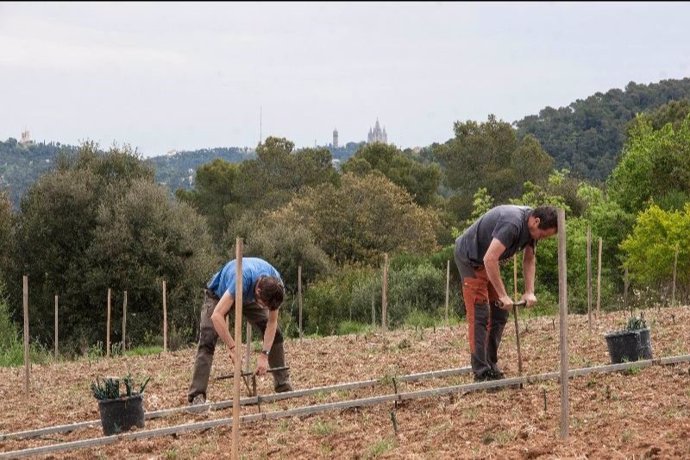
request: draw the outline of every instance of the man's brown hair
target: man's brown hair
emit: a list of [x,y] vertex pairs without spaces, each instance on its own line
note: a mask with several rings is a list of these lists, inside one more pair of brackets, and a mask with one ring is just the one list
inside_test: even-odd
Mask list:
[[277,310],[282,304],[284,297],[284,287],[282,282],[278,277],[265,276],[260,278],[257,284],[257,295],[264,304],[272,311]]

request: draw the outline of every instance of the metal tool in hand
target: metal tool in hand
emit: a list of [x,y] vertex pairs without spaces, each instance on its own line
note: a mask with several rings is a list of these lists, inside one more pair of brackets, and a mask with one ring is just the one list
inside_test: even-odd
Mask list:
[[[517,306],[522,306],[526,305],[526,300],[521,301],[513,303],[513,310],[515,326],[516,336],[516,342],[518,358],[518,371],[520,376],[522,376],[522,364],[520,344],[518,323]],[[520,388],[522,388],[522,384],[520,384]]]
[[[243,371],[240,375],[246,386],[250,396],[256,396],[257,393],[256,388],[256,372]],[[265,372],[273,372],[285,370],[290,369],[286,365],[281,367],[271,368]],[[234,378],[234,374],[229,374],[227,375],[222,375],[215,378],[215,380],[229,379]],[[250,388],[249,379],[251,377],[251,386]]]

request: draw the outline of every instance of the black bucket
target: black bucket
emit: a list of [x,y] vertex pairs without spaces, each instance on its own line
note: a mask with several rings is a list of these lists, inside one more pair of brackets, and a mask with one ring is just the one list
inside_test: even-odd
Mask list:
[[641,329],[629,331],[628,330],[611,333],[606,335],[607,345],[612,364],[636,361],[642,359],[651,359],[652,355],[649,329]]
[[144,420],[143,399],[141,394],[133,396],[107,400],[99,400],[99,408],[103,432],[107,436],[127,431],[135,426],[140,428],[144,428]]
[[639,333],[636,331],[619,331],[606,335],[607,345],[612,364],[621,363],[627,361],[635,361],[639,360],[639,355],[638,351],[639,345]]
[[639,330],[639,355],[640,359],[652,359],[652,351],[650,335],[650,330],[647,328]]

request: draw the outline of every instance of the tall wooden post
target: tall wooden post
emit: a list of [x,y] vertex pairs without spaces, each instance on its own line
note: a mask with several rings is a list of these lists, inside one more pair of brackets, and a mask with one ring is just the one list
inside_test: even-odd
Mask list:
[[124,291],[123,303],[122,324],[122,348],[123,354],[126,349],[126,331],[127,309],[127,291]]
[[301,265],[298,265],[298,316],[299,336],[301,341],[303,337],[303,327],[302,314],[303,310],[302,291],[302,272]]
[[592,332],[591,309],[592,311],[592,278],[591,255],[591,242],[592,244],[591,228],[589,225],[587,229],[586,259],[587,287],[587,302],[588,324],[590,334]]
[[59,339],[58,320],[58,295],[56,294],[54,298],[54,355],[57,360],[58,357],[58,343]]
[[450,325],[449,324],[449,297],[450,275],[450,261],[447,261],[447,275],[446,280],[445,303],[445,318],[446,326]]
[[[232,443],[232,459],[239,460],[240,424],[240,390],[241,360],[238,353],[234,363],[233,392]],[[237,283],[234,306],[235,312],[235,332],[234,336],[236,348],[241,345],[242,335],[242,328],[243,292],[241,283]],[[236,280],[242,280],[243,276],[242,265],[243,241],[239,236],[236,240]]]
[[673,274],[672,295],[671,306],[675,306],[675,301],[677,270],[677,266],[679,251],[679,249],[678,244],[675,249],[675,255],[673,269]]
[[251,356],[251,347],[253,339],[252,326],[247,320],[246,325],[246,334],[245,332],[246,337],[245,358],[245,372],[250,372],[251,364],[250,360]]
[[560,323],[560,357],[561,403],[561,417],[560,430],[562,439],[567,439],[569,432],[568,370],[569,363],[568,358],[568,312],[567,289],[566,236],[566,230],[565,213],[563,209],[559,209],[557,214],[558,236],[558,258],[559,280],[559,301]]
[[28,275],[23,275],[23,314],[24,318],[23,329],[24,354],[25,376],[25,380],[24,384],[25,392],[28,396],[30,389],[30,360],[29,337],[29,325],[28,284]]
[[111,288],[108,288],[107,293],[107,320],[106,343],[106,356],[110,358],[110,340],[111,318]]
[[598,255],[598,261],[597,284],[597,317],[600,317],[601,297],[601,283],[602,261],[602,238],[599,238]]
[[387,329],[387,301],[388,279],[388,256],[387,252],[384,256],[383,278],[382,289],[382,312],[381,317],[383,331]]
[[[164,279],[162,283],[163,299],[163,351],[167,353],[167,342],[168,344],[167,335],[167,295],[166,282]],[[237,279],[242,279],[241,277]]]

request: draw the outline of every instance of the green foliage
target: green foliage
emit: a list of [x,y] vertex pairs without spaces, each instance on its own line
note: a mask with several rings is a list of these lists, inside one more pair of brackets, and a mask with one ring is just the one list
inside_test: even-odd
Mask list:
[[100,380],[98,379],[90,385],[91,390],[94,397],[99,400],[106,400],[117,399],[121,397],[129,397],[143,394],[146,386],[150,380],[150,376],[139,386],[139,391],[135,390],[135,384],[133,378],[129,374],[122,378],[122,382],[124,393],[120,392],[121,383],[120,379],[111,377]]
[[646,322],[643,317],[634,317],[634,316],[629,318],[626,326],[626,330],[631,331],[633,331],[647,328],[647,326]]
[[[351,327],[346,321],[371,325],[373,307],[377,325],[381,322],[382,273],[380,269],[346,267],[334,275],[317,281],[305,292],[304,315],[305,330],[309,333],[333,334],[342,327]],[[389,269],[388,296],[388,323],[394,327],[408,320],[433,325],[435,320],[429,318],[440,317],[445,300],[445,269],[437,269],[425,261],[417,265],[409,263],[394,268],[392,263]],[[457,293],[453,295],[452,305],[458,305]]]
[[220,161],[231,163],[240,163],[246,160],[256,158],[254,150],[241,147],[220,147],[218,148],[209,148],[192,151],[185,151],[177,152],[171,155],[162,155],[149,158],[144,161],[155,169],[155,181],[167,187],[171,192],[184,191],[194,188],[198,183],[198,176],[195,182],[195,174],[201,166],[211,162]]
[[[206,282],[215,264],[205,223],[189,206],[172,201],[165,190],[153,183],[153,172],[133,153],[126,149],[101,154],[93,144],[85,144],[75,159],[65,162],[55,171],[44,176],[34,184],[25,197],[16,220],[16,247],[5,269],[8,278],[19,280],[24,273],[28,275],[34,305],[52,305],[55,293],[60,296],[61,336],[67,339],[62,348],[76,350],[81,339],[87,345],[101,339],[106,320],[105,309],[108,288],[112,288],[113,321],[119,323],[123,291],[128,291],[129,337],[136,344],[149,329],[160,330],[162,302],[161,283],[166,279],[168,287],[168,304],[178,306],[169,310],[170,326],[197,324],[198,315],[191,306],[198,303],[199,286]],[[45,343],[52,339],[53,308],[37,308],[33,314],[32,335]],[[9,291],[11,305],[21,305],[21,284],[16,282]],[[112,338],[114,343],[121,341],[116,332]]]
[[356,334],[358,335],[368,333],[372,330],[372,325],[353,321],[346,320],[339,323],[337,331],[337,335],[343,335]]
[[178,189],[176,195],[180,200],[188,203],[207,219],[210,229],[215,241],[221,241],[229,220],[233,217],[232,204],[237,201],[236,190],[239,172],[239,166],[216,157],[212,162],[202,165],[197,169],[195,186],[193,190]]
[[612,89],[604,93],[599,92],[583,100],[578,100],[565,107],[556,108],[548,107],[541,110],[538,115],[530,115],[516,122],[519,138],[529,134],[535,136],[544,148],[555,160],[557,168],[569,168],[576,177],[583,177],[600,181],[604,180],[616,166],[616,161],[623,145],[628,123],[639,113],[655,109],[673,100],[687,99],[690,94],[690,77],[678,80],[665,80],[647,85],[630,82],[624,90]]
[[269,215],[268,220],[292,228],[303,225],[310,231],[321,249],[339,264],[350,262],[375,263],[380,260],[383,253],[397,251],[421,252],[435,249],[436,244],[434,230],[438,224],[438,217],[433,211],[422,208],[412,202],[410,195],[384,177],[374,174],[364,177],[345,173],[338,188],[329,183],[305,190],[303,194],[297,197],[287,206]]
[[428,328],[432,327],[436,325],[438,321],[436,317],[428,312],[423,311],[416,309],[414,309],[408,313],[403,322],[406,326],[410,327],[419,328]]
[[630,137],[623,150],[621,161],[616,167],[609,178],[609,188],[611,196],[625,211],[635,213],[647,208],[654,201],[665,209],[680,209],[684,203],[690,200],[690,115],[675,130],[671,124],[667,124],[658,130],[654,129],[648,119],[640,118],[630,131]]
[[392,182],[406,190],[413,198],[416,203],[421,206],[427,206],[437,201],[437,191],[440,181],[440,170],[437,164],[424,165],[402,152],[396,146],[380,143],[373,143],[364,146],[349,160],[342,167],[342,172],[350,172],[361,176],[365,176],[375,170],[380,172]]
[[673,267],[676,249],[678,250],[677,281],[678,285],[682,286],[690,282],[690,203],[687,203],[682,211],[665,211],[658,206],[653,205],[638,215],[632,233],[621,244],[621,248],[626,256],[624,264],[629,270],[631,280],[640,282],[647,285],[668,285],[672,280]]
[[497,120],[492,114],[484,124],[470,121],[464,123],[456,122],[454,126],[455,137],[444,144],[436,146],[433,150],[434,157],[440,164],[445,174],[445,184],[449,189],[450,200],[448,205],[457,218],[462,220],[469,217],[472,206],[470,199],[480,188],[485,188],[489,195],[499,204],[522,194],[524,181],[543,183],[552,169],[553,161],[541,148],[536,140],[531,137],[520,140],[516,137],[516,133],[509,123]]

